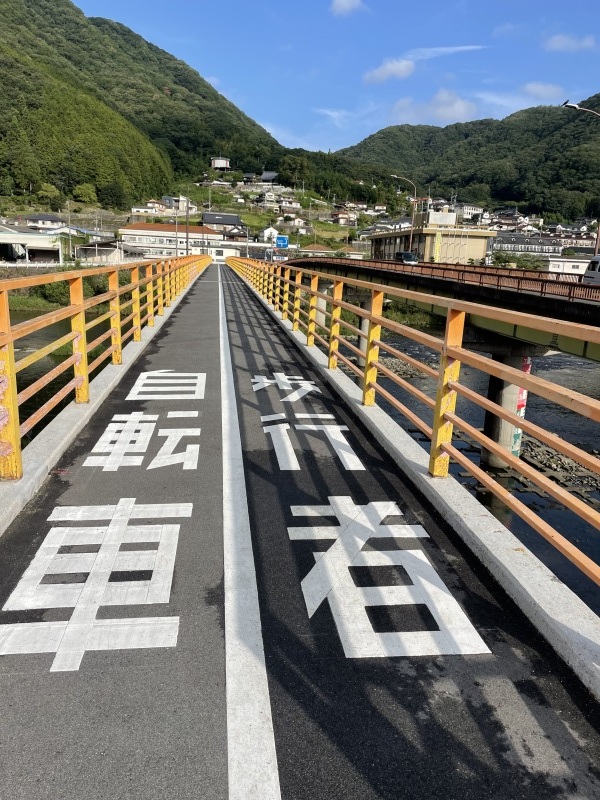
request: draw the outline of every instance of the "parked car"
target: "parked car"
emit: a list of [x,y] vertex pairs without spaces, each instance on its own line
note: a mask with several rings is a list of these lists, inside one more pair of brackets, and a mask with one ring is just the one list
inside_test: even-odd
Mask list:
[[418,259],[416,254],[412,252],[405,251],[395,253],[395,261],[397,261],[406,264],[418,264]]
[[600,256],[594,256],[587,267],[582,279],[582,283],[592,285],[600,286]]

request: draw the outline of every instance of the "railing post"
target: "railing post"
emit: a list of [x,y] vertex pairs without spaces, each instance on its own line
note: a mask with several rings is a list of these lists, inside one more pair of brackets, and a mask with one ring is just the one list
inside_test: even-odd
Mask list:
[[339,341],[337,337],[340,335],[341,306],[339,304],[343,297],[344,282],[335,280],[332,292],[332,310],[330,320],[330,329],[329,348],[328,369],[336,369],[338,364],[337,354],[339,349]]
[[172,265],[172,261],[170,258],[166,263],[166,273],[164,277],[165,293],[164,307],[169,307],[171,304],[171,281],[172,277],[170,272]]
[[274,280],[273,303],[275,312],[279,311],[280,306],[281,286],[281,267],[278,263],[274,267]]
[[[0,480],[19,480],[23,474],[21,450],[21,441],[14,353],[14,345],[12,339],[0,348],[0,403],[2,407],[0,412],[0,449]],[[11,330],[8,295],[8,291],[0,291],[0,332],[10,336]]]
[[282,320],[287,320],[289,316],[289,283],[291,274],[291,270],[288,266],[283,269],[283,292],[282,315]]
[[310,277],[310,292],[308,317],[307,338],[306,345],[309,347],[314,346],[315,338],[316,321],[317,311],[317,298],[316,293],[318,290],[318,286],[319,278],[317,274]]
[[148,327],[154,327],[155,323],[154,288],[154,276],[153,271],[156,264],[151,264],[145,267],[145,277],[150,280],[146,285],[146,299],[148,319],[147,322]]
[[73,354],[79,356],[74,365],[74,376],[82,381],[75,387],[75,403],[89,403],[89,380],[87,350],[87,342],[85,316],[85,311],[83,307],[84,297],[83,278],[81,275],[69,281],[70,298],[71,305],[78,306],[80,310],[71,317],[71,330],[77,334],[73,341]]
[[273,265],[271,262],[267,268],[268,273],[267,284],[267,302],[269,305],[273,305],[273,287],[274,281],[273,276],[274,270]]
[[116,293],[115,297],[110,301],[110,309],[113,314],[111,318],[111,343],[113,348],[112,357],[112,364],[117,365],[122,364],[122,344],[121,321],[119,286],[119,272],[117,268],[109,274],[109,290]]
[[446,350],[450,347],[460,347],[462,343],[465,321],[465,312],[448,309],[444,345],[441,353],[436,401],[433,420],[433,430],[430,454],[429,473],[435,477],[447,477],[449,468],[449,456],[442,451],[442,445],[452,441],[453,424],[444,420],[444,416],[448,413],[454,413],[456,405],[456,392],[448,388],[448,383],[459,380],[461,361],[449,357]]
[[302,286],[303,273],[299,270],[296,271],[294,294],[294,300],[292,326],[293,331],[297,331],[299,328],[301,304]]
[[164,280],[163,276],[164,268],[164,261],[162,261],[157,264],[157,279],[156,283],[157,289],[157,316],[164,316]]
[[[381,325],[370,320],[365,345],[365,362],[363,378],[363,405],[367,406],[371,406],[375,404],[375,399],[376,393],[373,385],[377,382],[378,369],[374,364],[378,359],[379,353],[379,347],[375,342],[381,339]],[[383,309],[384,291],[373,290],[370,305],[370,311],[372,316],[381,317]]]
[[130,278],[130,282],[135,285],[132,291],[132,312],[133,316],[132,320],[133,334],[133,341],[141,341],[141,320],[140,299],[139,276],[139,267],[135,267],[131,269]]

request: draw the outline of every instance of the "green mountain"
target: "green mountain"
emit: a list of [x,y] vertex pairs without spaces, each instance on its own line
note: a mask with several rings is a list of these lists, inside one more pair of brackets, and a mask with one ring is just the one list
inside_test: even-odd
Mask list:
[[[573,218],[587,212],[599,213],[600,209],[600,119],[561,107],[538,107],[521,111],[501,120],[489,119],[451,125],[446,127],[400,125],[386,128],[367,138],[355,146],[338,151],[338,155],[366,164],[385,168],[388,173],[402,174],[417,184],[421,192],[427,192],[431,184],[432,194],[447,196],[454,190],[461,200],[485,204],[523,203],[533,209]],[[600,93],[583,102],[584,106],[600,111]]]
[[276,165],[284,150],[268,133],[217,92],[190,67],[119,24],[104,19],[88,18],[68,0],[2,0],[2,23],[0,33],[0,193],[13,181],[18,189],[47,180],[69,194],[77,184],[91,183],[98,191],[109,185],[129,199],[167,189],[173,171],[190,175],[206,169],[208,157],[222,150],[241,169],[260,169]]

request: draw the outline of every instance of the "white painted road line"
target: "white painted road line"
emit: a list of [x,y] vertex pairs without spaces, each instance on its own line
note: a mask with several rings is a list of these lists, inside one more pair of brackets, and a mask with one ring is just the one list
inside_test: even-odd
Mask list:
[[228,746],[229,800],[281,800],[280,788],[263,643],[245,483],[242,449],[222,285],[220,281],[219,290],[223,462],[223,504],[227,728]]

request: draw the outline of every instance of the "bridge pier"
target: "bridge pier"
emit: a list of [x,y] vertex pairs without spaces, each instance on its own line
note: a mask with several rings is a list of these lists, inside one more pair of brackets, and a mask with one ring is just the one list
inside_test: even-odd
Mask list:
[[[322,336],[324,335],[324,329],[328,329],[328,320],[326,315],[327,299],[319,297],[317,300],[316,313],[317,333]],[[326,294],[330,294],[333,286],[332,281],[319,281],[318,286],[318,292]]]
[[[370,313],[372,309],[372,293],[368,291],[351,287],[346,287],[344,295],[344,299],[358,306],[362,309]],[[359,326],[361,334],[358,338],[357,346],[362,352],[366,354],[367,342],[369,327],[369,320],[360,316]],[[365,357],[358,355],[357,362],[357,366],[363,368],[366,363]]]
[[[528,391],[490,374],[488,386],[487,399],[500,406],[504,409],[525,418]],[[487,411],[485,416],[484,427],[484,434],[497,443],[509,453],[515,456],[520,456],[522,440],[522,430],[509,422],[500,418],[491,412]],[[504,355],[494,354],[493,359],[504,365],[517,369],[527,374],[531,372],[532,359],[530,355]],[[500,468],[506,466],[504,461],[495,454],[482,448],[481,457],[481,463],[483,467]]]

